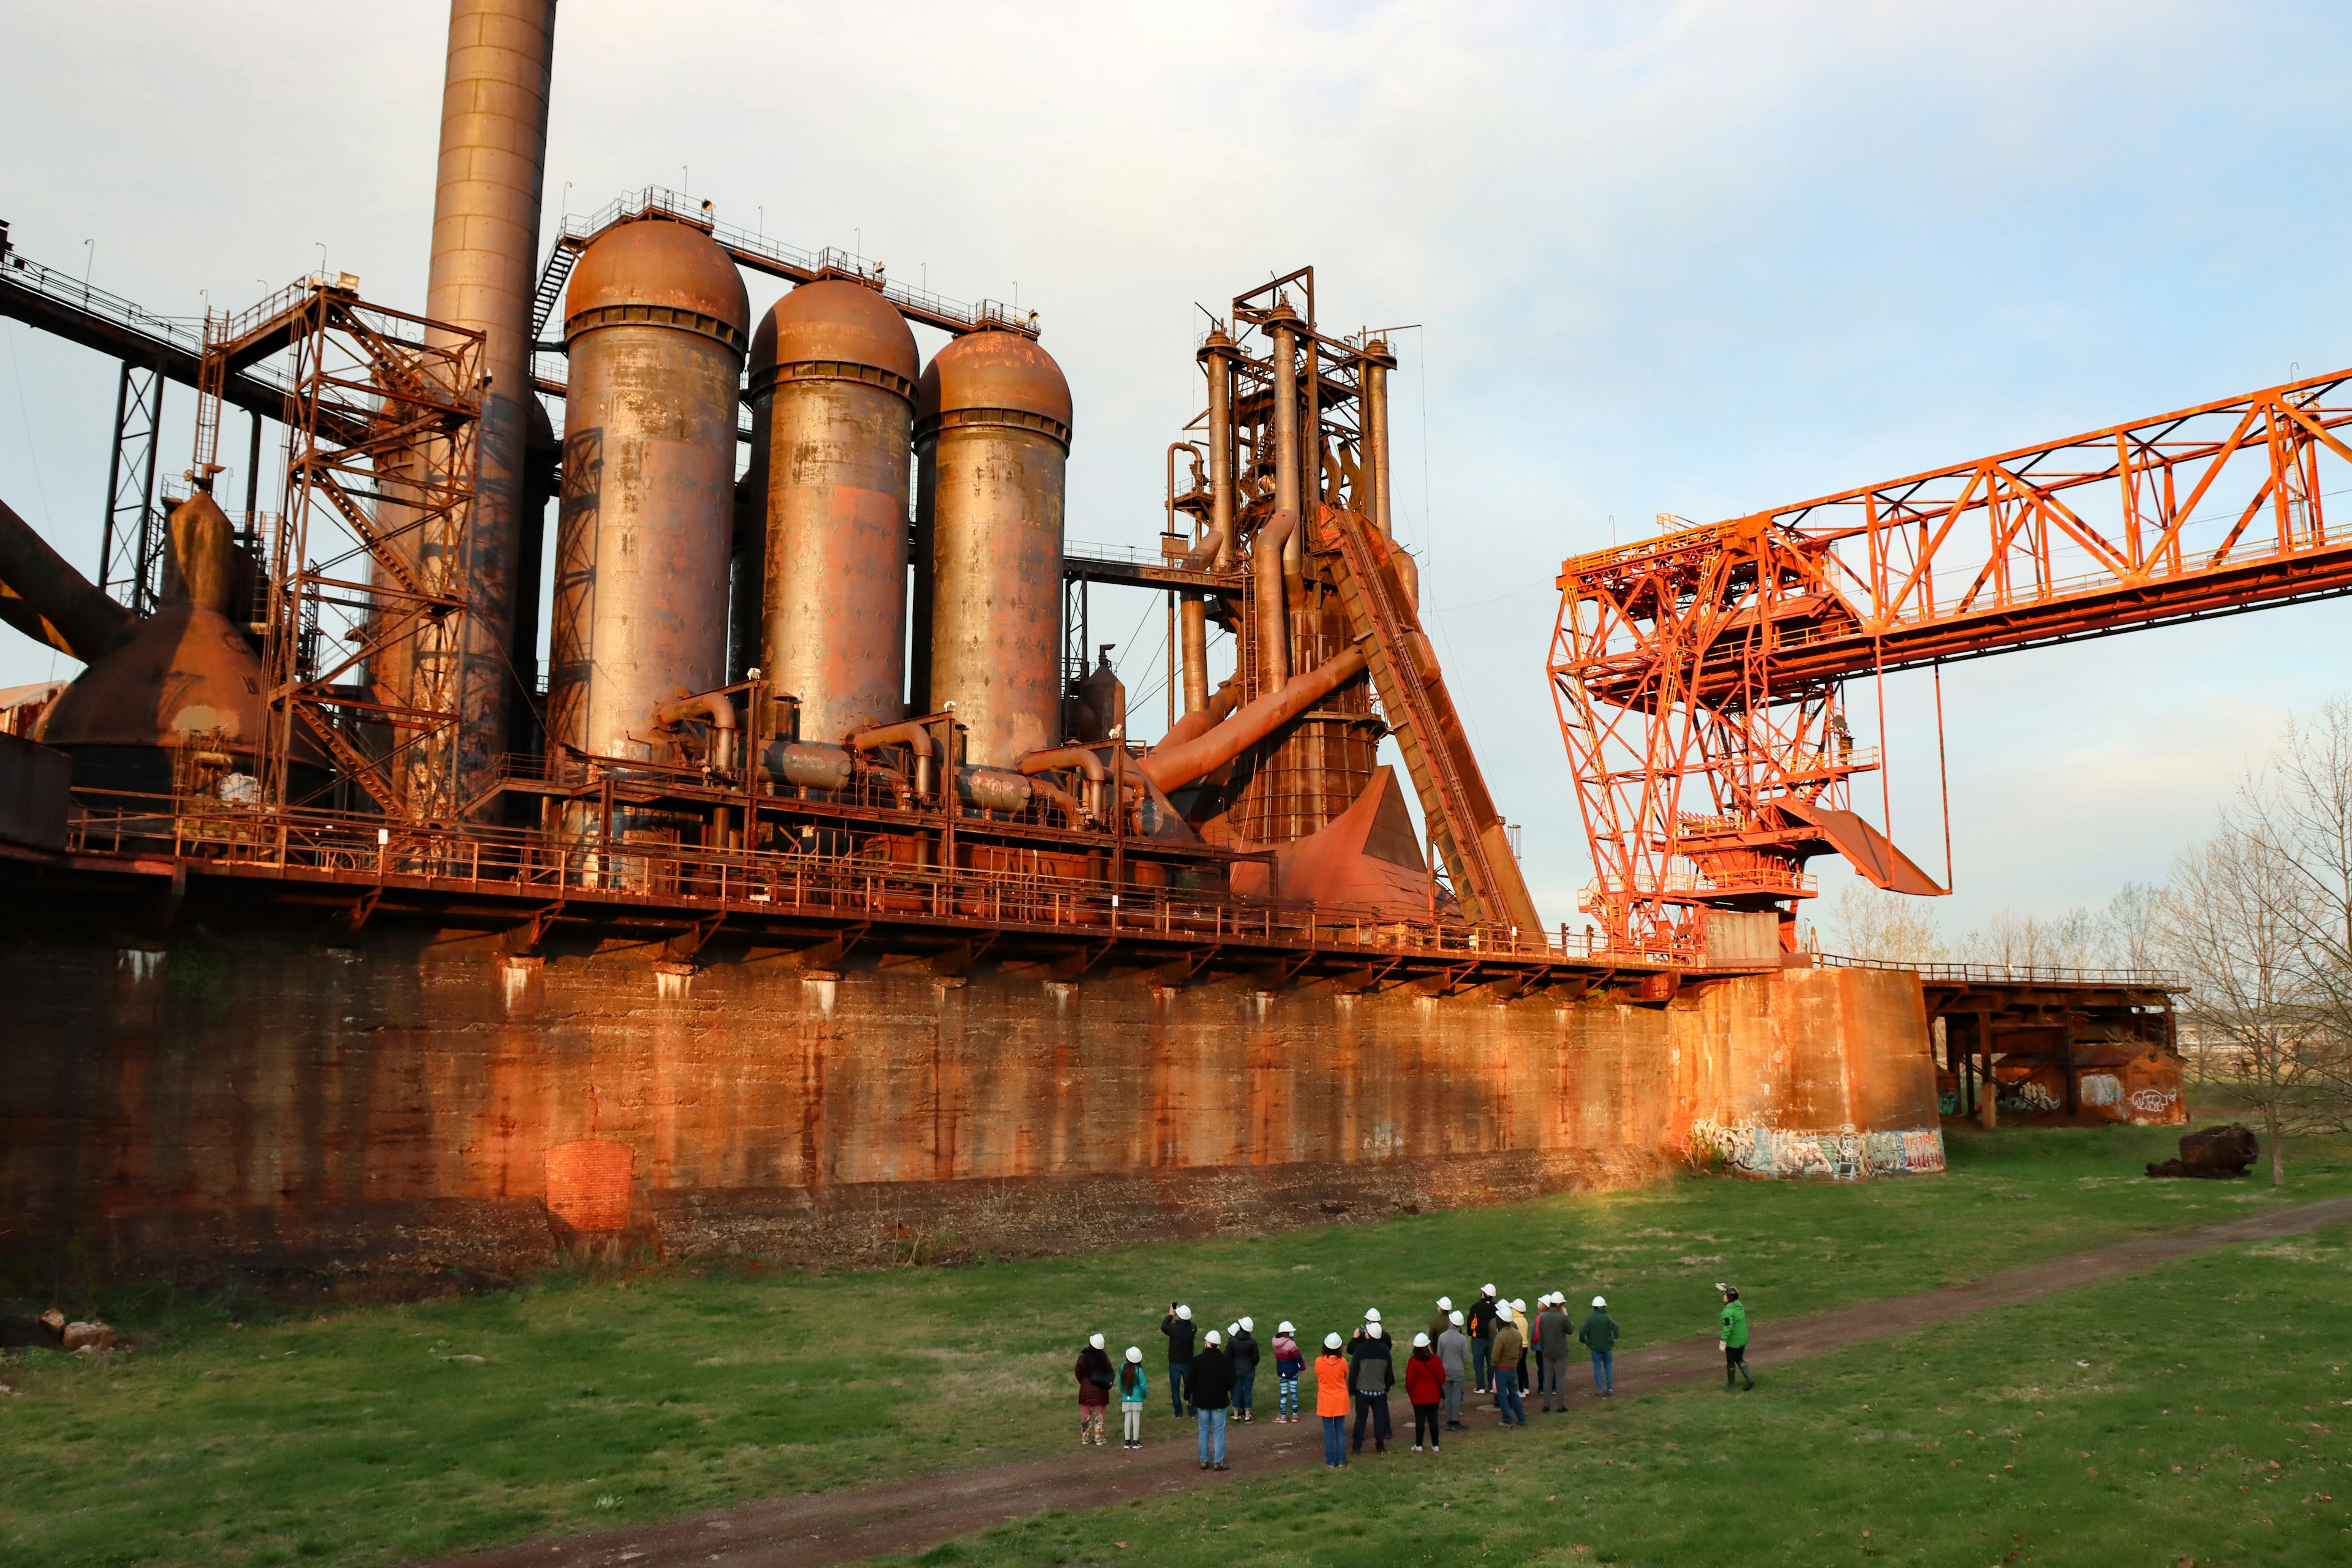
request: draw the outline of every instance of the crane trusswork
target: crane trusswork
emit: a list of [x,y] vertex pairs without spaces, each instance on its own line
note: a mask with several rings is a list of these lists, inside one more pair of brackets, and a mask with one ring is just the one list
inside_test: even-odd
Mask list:
[[2352,592],[2352,531],[2326,529],[2323,500],[2335,465],[2352,464],[2352,369],[1752,514],[1564,561],[1557,584],[1563,595],[1548,668],[1596,870],[1583,903],[1615,945],[1691,963],[1706,954],[1707,911],[1777,913],[1782,949],[1794,947],[1795,901],[1814,891],[1804,863],[1817,854],[1842,853],[1875,886],[1915,895],[1945,891],[1851,808],[1853,776],[1881,767],[1879,750],[1857,748],[1844,715],[1846,679]]

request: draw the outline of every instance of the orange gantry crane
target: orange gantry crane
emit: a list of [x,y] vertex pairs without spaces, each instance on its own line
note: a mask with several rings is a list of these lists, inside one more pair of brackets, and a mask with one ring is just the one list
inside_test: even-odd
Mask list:
[[1782,951],[1794,948],[1796,900],[1812,895],[1808,859],[1840,853],[1876,887],[1927,896],[1946,890],[1853,807],[1853,779],[1882,765],[1883,703],[1876,746],[1858,747],[1846,720],[1844,683],[1863,677],[2352,592],[2352,528],[2327,529],[2323,502],[2352,463],[2352,369],[1703,526],[1680,525],[1649,541],[1565,560],[1556,584],[1563,594],[1548,668],[1596,872],[1582,904],[1617,948],[1685,963],[1759,958],[1759,916],[1769,916]]

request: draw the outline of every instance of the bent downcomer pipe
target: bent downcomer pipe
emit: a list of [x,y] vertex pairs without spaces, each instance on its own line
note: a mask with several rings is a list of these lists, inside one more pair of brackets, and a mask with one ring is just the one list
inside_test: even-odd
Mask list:
[[724,694],[715,691],[680,698],[655,708],[650,716],[653,726],[658,730],[672,727],[681,720],[699,711],[708,716],[723,741],[715,736],[710,761],[718,767],[733,766],[738,721],[734,705]]
[[1229,720],[1204,734],[1150,752],[1139,761],[1138,769],[1163,792],[1171,791],[1207,775],[1300,714],[1367,667],[1361,650],[1350,648],[1243,708]]
[[1098,824],[1108,822],[1105,803],[1108,774],[1101,757],[1092,749],[1082,746],[1067,746],[1032,752],[1021,758],[1017,769],[1023,775],[1034,777],[1050,770],[1076,767],[1087,780],[1085,814]]
[[898,723],[854,730],[843,741],[852,751],[861,752],[882,745],[905,744],[911,749],[915,759],[914,791],[919,797],[928,798],[935,793],[933,777],[935,744],[923,722],[908,720]]
[[86,663],[95,661],[137,620],[131,612],[100,590],[66,562],[13,510],[0,501],[0,583],[65,640],[61,650]]
[[1290,678],[1290,670],[1284,557],[1287,542],[1297,531],[1297,513],[1280,509],[1259,529],[1251,547],[1257,624],[1259,678],[1262,686],[1271,689]]

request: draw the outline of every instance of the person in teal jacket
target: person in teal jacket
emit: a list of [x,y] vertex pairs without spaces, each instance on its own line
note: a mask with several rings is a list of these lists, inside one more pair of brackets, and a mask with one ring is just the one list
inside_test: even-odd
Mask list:
[[1748,1342],[1748,1331],[1745,1309],[1737,1288],[1718,1284],[1724,1301],[1719,1321],[1718,1347],[1726,1354],[1727,1391],[1742,1383],[1750,1390],[1755,1384],[1746,1365],[1746,1348]]
[[1141,1418],[1148,1392],[1148,1382],[1142,1363],[1142,1353],[1139,1347],[1129,1346],[1125,1353],[1124,1363],[1118,1375],[1117,1387],[1123,1415],[1123,1448],[1140,1449]]

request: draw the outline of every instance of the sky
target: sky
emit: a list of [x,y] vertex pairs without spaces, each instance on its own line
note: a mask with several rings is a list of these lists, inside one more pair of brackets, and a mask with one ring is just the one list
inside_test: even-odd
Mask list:
[[[950,297],[1019,300],[1073,383],[1069,537],[1149,545],[1160,520],[1162,449],[1200,405],[1193,344],[1212,309],[1275,272],[1316,264],[1326,329],[1421,322],[1393,337],[1396,527],[1419,554],[1430,629],[1548,921],[1571,922],[1590,867],[1543,669],[1561,557],[1654,531],[1659,512],[1707,521],[2246,391],[2352,362],[2336,264],[2352,239],[2336,147],[2352,79],[2352,10],[2298,4],[1434,5],[940,5],[562,0],[550,135],[547,225],[649,184],[712,199],[721,218],[806,247],[851,247]],[[168,314],[245,303],[326,261],[387,304],[423,298],[447,11],[428,0],[378,0],[364,8],[227,0],[205,5],[0,2],[13,120],[0,202],[20,251]],[[1948,798],[1954,895],[1938,911],[1953,935],[2004,910],[2051,915],[2158,879],[2290,715],[2344,690],[2352,605],[2325,604],[1954,666],[1944,674],[1944,768],[1926,674],[1887,680],[1888,788],[1895,840],[1940,878]],[[114,390],[113,363],[8,321],[0,333],[0,494],[79,564],[95,564]],[[74,666],[0,630],[0,686]],[[165,468],[186,466],[188,391],[171,388]],[[1157,621],[1125,656],[1131,690],[1148,688]]]

